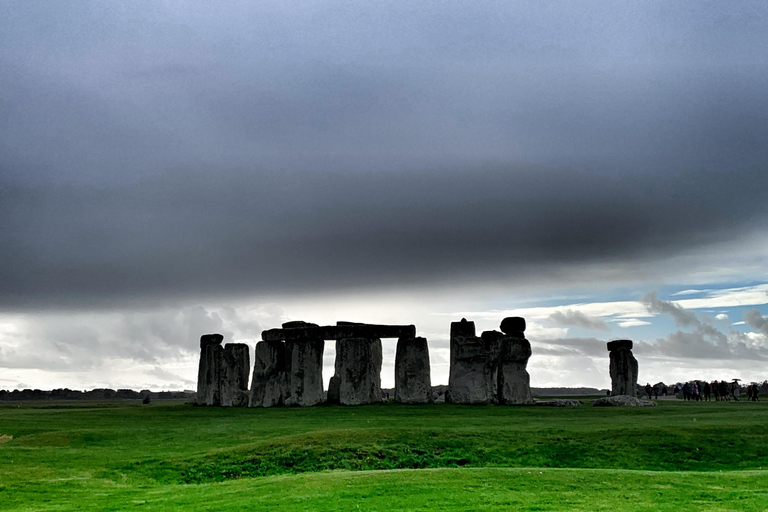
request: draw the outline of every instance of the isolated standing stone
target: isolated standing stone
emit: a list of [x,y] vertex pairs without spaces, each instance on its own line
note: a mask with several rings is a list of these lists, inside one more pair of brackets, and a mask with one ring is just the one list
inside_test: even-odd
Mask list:
[[302,339],[286,342],[286,359],[291,361],[288,365],[288,373],[289,391],[286,401],[286,405],[310,406],[323,402],[323,382],[322,375],[324,340],[320,339]]
[[200,337],[200,345],[201,353],[199,363],[197,388],[197,392],[195,402],[198,405],[220,405],[220,380],[221,362],[223,355],[223,349],[221,345],[224,337],[220,334],[207,334]]
[[397,344],[395,364],[395,402],[417,404],[428,403],[432,401],[432,396],[429,354],[427,340],[421,337],[415,338],[400,338]]
[[638,373],[638,363],[631,351],[633,344],[631,340],[615,340],[607,343],[610,359],[610,373],[612,384],[611,395],[615,396],[620,395],[627,395],[632,397],[636,397],[636,393]]
[[500,341],[501,347],[499,358],[498,393],[498,402],[503,405],[524,405],[533,403],[530,388],[530,377],[526,369],[528,360],[532,353],[530,342],[524,338],[505,336]]
[[480,338],[475,336],[475,324],[463,319],[459,322],[452,322],[450,334],[450,356],[449,383],[446,401],[457,404],[488,404],[491,398],[492,390],[489,383],[491,379],[487,353],[484,341]]
[[221,359],[220,382],[220,401],[222,406],[231,407],[244,407],[248,405],[248,379],[250,371],[250,350],[248,344],[238,343],[225,344]]
[[381,398],[380,374],[382,362],[382,348],[380,339],[356,338],[346,338],[336,341],[335,375],[339,380],[339,402],[343,405],[359,405],[380,402]]
[[256,344],[254,366],[251,387],[249,407],[270,407],[283,405],[287,390],[285,344],[281,341],[261,341]]

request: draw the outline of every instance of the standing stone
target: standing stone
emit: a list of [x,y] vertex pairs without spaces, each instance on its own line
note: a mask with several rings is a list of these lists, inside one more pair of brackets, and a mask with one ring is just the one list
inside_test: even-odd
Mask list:
[[289,392],[285,405],[310,406],[323,402],[323,382],[322,375],[324,340],[320,339],[302,339],[286,343],[286,359],[289,360],[287,377],[289,384]]
[[336,347],[335,375],[339,380],[339,403],[343,405],[358,405],[381,402],[380,374],[382,361],[382,348],[380,339],[356,338],[346,338],[336,341]]
[[222,406],[231,407],[244,407],[248,405],[248,379],[250,371],[250,350],[248,344],[238,343],[231,343],[225,345],[221,359],[220,380],[220,402]]
[[270,407],[283,405],[287,391],[285,344],[281,341],[259,341],[256,346],[254,367],[251,386],[250,407]]
[[327,404],[340,404],[340,391],[341,379],[336,374],[330,378],[329,383],[327,395]]
[[415,338],[400,338],[397,344],[395,366],[395,401],[400,403],[419,404],[432,402],[432,396],[429,354],[427,340],[421,337]]
[[449,383],[446,401],[456,404],[487,404],[490,400],[492,390],[489,385],[490,381],[490,372],[486,348],[483,340],[475,336],[475,324],[463,319],[459,322],[451,322],[450,341],[451,362],[449,372]]
[[504,336],[501,332],[495,331],[485,331],[480,335],[486,352],[487,366],[487,386],[489,394],[489,402],[495,404],[499,402],[499,398],[500,358]]
[[195,401],[196,405],[220,405],[220,381],[221,361],[223,357],[223,349],[221,345],[224,337],[220,334],[207,334],[200,337],[200,345],[201,353],[199,363],[197,388],[197,392]]
[[638,374],[638,363],[632,353],[633,342],[630,340],[615,340],[607,343],[610,359],[610,374],[612,382],[611,396],[624,395],[636,397],[637,382]]
[[533,403],[530,388],[530,377],[526,369],[528,360],[532,354],[530,342],[524,338],[505,336],[500,339],[498,386],[498,402],[502,405],[524,405]]

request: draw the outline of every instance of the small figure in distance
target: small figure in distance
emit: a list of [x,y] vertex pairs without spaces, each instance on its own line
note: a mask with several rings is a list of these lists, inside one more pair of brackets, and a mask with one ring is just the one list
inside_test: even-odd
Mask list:
[[145,405],[150,404],[151,400],[149,395],[146,395],[142,402]]
[[740,379],[733,379],[733,380],[731,388],[731,394],[734,400],[735,401],[739,401],[739,396],[740,388],[739,383]]
[[721,399],[721,401],[730,401],[730,394],[728,388],[728,384],[725,380],[721,380],[719,384]]
[[650,384],[648,382],[645,387],[645,392],[647,396],[648,400],[652,398],[652,388]]
[[704,399],[707,401],[710,401],[711,391],[711,387],[709,382],[705,381],[702,383]]

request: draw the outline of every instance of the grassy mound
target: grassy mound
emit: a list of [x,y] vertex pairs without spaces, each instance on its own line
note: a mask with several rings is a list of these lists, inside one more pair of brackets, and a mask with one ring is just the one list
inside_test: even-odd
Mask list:
[[[672,504],[686,499],[718,506],[712,510],[767,510],[766,485],[751,486],[768,475],[768,403],[699,403],[661,402],[657,408],[572,408],[429,406],[382,405],[361,407],[326,407],[286,409],[242,409],[198,408],[182,404],[141,406],[133,403],[32,405],[0,405],[0,477],[0,510],[118,509],[134,501],[164,507],[186,506],[211,511],[219,498],[223,507],[279,508],[292,503],[299,509],[349,510],[364,500],[367,509],[409,509],[447,507],[486,509],[529,504],[528,510],[588,509],[589,502],[623,510],[660,510],[664,508],[637,508],[641,503]],[[485,501],[473,504],[471,493],[490,493]],[[626,489],[629,502],[616,501],[620,489]],[[741,507],[722,507],[730,499]],[[349,484],[356,489],[344,501]],[[412,484],[418,481],[430,491]]]

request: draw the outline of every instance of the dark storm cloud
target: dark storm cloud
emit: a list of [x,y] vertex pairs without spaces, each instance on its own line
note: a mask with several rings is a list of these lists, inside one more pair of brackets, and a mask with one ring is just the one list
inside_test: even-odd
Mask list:
[[[664,178],[663,185],[655,178],[639,176],[616,179],[591,173],[539,168],[500,167],[413,173],[278,173],[250,172],[173,173],[147,178],[138,184],[104,188],[75,185],[27,188],[5,187],[0,194],[0,229],[3,235],[0,302],[6,308],[42,305],[65,307],[122,300],[255,293],[295,292],[426,283],[455,278],[507,279],[595,261],[607,264],[657,259],[734,235],[768,212],[761,193],[768,185],[768,172],[734,172],[727,174],[683,173]],[[649,295],[647,307],[658,313],[655,302]]]
[[659,259],[749,232],[766,212],[768,110],[764,4],[630,3],[447,2],[313,3],[296,9],[282,2],[188,7],[180,3],[23,2],[3,2],[0,10],[0,306],[5,308],[106,306],[120,301],[363,288],[464,279],[504,280],[547,274],[572,264],[639,262]]
[[4,2],[0,12],[0,141],[2,174],[25,182],[42,180],[114,182],[129,174],[196,165],[329,169],[341,167],[378,170],[509,159],[598,169],[664,172],[682,167],[741,167],[766,163],[768,69],[764,39],[767,7],[762,3],[741,2],[738,8],[720,3],[613,3],[463,2],[435,3],[387,2],[371,4],[319,2],[293,9],[281,2],[223,6],[144,2],[121,4]]

